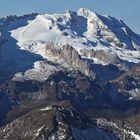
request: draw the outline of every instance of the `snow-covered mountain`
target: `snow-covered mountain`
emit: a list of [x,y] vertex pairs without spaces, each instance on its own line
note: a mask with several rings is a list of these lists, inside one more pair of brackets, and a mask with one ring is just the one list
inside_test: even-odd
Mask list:
[[[94,64],[99,64],[106,65],[113,64],[118,66],[119,68],[124,69],[124,65],[128,64],[138,63],[140,58],[139,48],[140,44],[140,36],[135,33],[122,21],[120,21],[110,16],[102,16],[91,11],[86,9],[81,8],[76,12],[67,11],[63,14],[43,14],[45,15],[35,14],[27,15],[20,17],[12,16],[1,18],[0,23],[1,39],[1,51],[0,56],[1,66],[4,71],[0,72],[4,74],[2,74],[1,78],[4,76],[11,77],[11,75],[17,77],[21,77],[33,79],[38,79],[38,77],[36,78],[36,74],[40,74],[40,80],[47,79],[49,73],[58,69],[63,66],[63,67],[68,68],[63,59],[55,55],[50,54],[48,48],[47,50],[46,45],[51,45],[55,49],[63,49],[63,45],[69,44],[73,48],[76,50],[81,57],[90,61]],[[48,64],[47,60],[53,62],[59,63],[59,66],[53,66]],[[8,69],[5,68],[11,64]],[[32,72],[32,75],[28,74]]]
[[[113,17],[100,15],[84,8],[80,8],[77,12],[67,11],[63,14],[33,14],[25,15],[20,17],[16,16],[9,16],[0,18],[0,125],[3,125],[0,129],[0,139],[7,139],[23,138],[31,137],[30,139],[39,139],[48,135],[50,140],[57,139],[67,139],[63,137],[58,136],[63,133],[59,130],[66,132],[65,137],[86,140],[88,134],[92,134],[88,139],[96,138],[105,139],[115,139],[140,140],[140,134],[139,112],[140,104],[140,62],[140,36],[132,31],[124,22]],[[82,113],[92,118],[96,118],[96,121],[100,120],[101,124],[97,125],[88,123],[80,123],[84,120],[81,116]],[[52,116],[49,130],[46,122],[42,120],[48,113]],[[46,106],[50,106],[49,113],[47,108],[45,114],[39,113],[42,112],[37,108],[42,108]],[[35,113],[35,121],[39,120],[39,124],[34,124],[30,119]],[[74,123],[69,122],[69,117],[73,120],[78,118],[78,122]],[[80,112],[78,115],[75,111],[73,115],[71,107]],[[63,104],[64,101],[70,102],[70,107]],[[24,130],[17,134],[17,129],[22,129]],[[26,131],[26,127],[32,132],[30,133]],[[37,117],[36,114],[41,114]],[[62,107],[60,110],[58,106]],[[97,131],[93,133],[94,129]],[[85,127],[82,125],[88,125]],[[132,68],[135,64],[136,66]]]

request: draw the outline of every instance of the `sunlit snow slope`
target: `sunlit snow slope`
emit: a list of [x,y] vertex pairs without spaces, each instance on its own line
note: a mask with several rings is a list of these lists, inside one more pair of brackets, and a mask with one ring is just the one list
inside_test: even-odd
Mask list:
[[[89,10],[81,8],[78,12],[74,12],[68,11],[63,14],[47,14],[43,15],[37,14],[26,15],[22,17],[11,16],[9,17],[1,18],[0,23],[0,28],[1,34],[0,38],[1,48],[1,62],[0,66],[1,68],[0,73],[3,73],[3,76],[9,76],[14,75],[19,78],[21,77],[35,79],[39,79],[38,76],[36,78],[36,74],[39,74],[40,79],[42,80],[47,78],[47,74],[56,70],[60,69],[63,67],[69,68],[66,64],[56,56],[46,54],[46,44],[55,44],[54,46],[57,48],[61,47],[66,44],[71,45],[82,57],[93,61],[93,63],[98,64],[107,65],[114,62],[105,60],[97,55],[91,54],[92,51],[97,51],[102,57],[103,53],[109,54],[111,58],[109,59],[117,59],[122,62],[131,63],[138,63],[140,58],[140,36],[135,33],[122,21],[120,21],[110,16],[103,16],[95,13]],[[52,65],[47,61],[57,63],[60,65]],[[102,53],[99,50],[103,51]]]

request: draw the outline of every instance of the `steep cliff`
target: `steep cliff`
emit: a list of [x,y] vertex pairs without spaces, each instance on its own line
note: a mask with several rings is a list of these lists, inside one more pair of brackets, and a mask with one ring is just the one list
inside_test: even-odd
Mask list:
[[62,47],[58,49],[58,47],[56,47],[51,43],[47,45],[46,46],[46,53],[48,53],[54,56],[58,56],[59,58],[64,60],[69,65],[76,70],[78,70],[85,74],[86,75],[92,78],[93,79],[95,79],[95,74],[92,69],[89,62],[86,59],[82,58],[74,48],[68,44],[67,45],[63,45]]

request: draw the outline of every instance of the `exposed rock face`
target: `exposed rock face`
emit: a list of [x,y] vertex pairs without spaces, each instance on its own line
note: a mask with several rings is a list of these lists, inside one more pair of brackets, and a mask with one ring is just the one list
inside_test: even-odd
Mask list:
[[53,44],[48,44],[50,45],[46,45],[46,52],[59,57],[61,59],[65,59],[63,60],[67,62],[65,63],[67,63],[75,69],[80,71],[86,75],[92,78],[93,79],[95,79],[95,74],[92,69],[90,65],[90,63],[87,63],[89,62],[85,60],[81,58],[81,57],[78,53],[72,46],[68,45],[68,44],[63,46],[63,47],[59,49],[54,46]]
[[94,58],[94,57],[106,63],[107,64],[114,64],[119,62],[119,58],[118,57],[115,53],[107,51],[101,50],[97,51],[92,51],[94,52],[90,55]]
[[131,50],[132,49],[139,49],[138,45],[140,45],[140,42],[138,41],[140,38],[140,37],[133,32],[122,20],[118,20],[113,17],[109,16],[103,16],[85,9],[81,8],[78,12],[78,14],[87,18],[87,30],[88,34],[90,34],[95,37],[99,39],[103,38],[107,41],[106,42],[102,41],[100,41],[101,45],[102,43],[106,46],[110,46],[111,45],[114,47],[123,48],[127,48]]
[[[63,138],[60,136],[64,136],[64,140],[68,138],[71,139],[81,139],[88,138],[89,140],[94,137],[102,140],[106,138],[113,140],[119,138],[121,139],[125,137],[127,139],[133,140],[132,135],[127,130],[128,128],[122,125],[116,126],[114,123],[102,120],[98,120],[96,124],[95,122],[92,129],[92,123],[87,122],[88,118],[82,119],[81,114],[76,117],[72,115],[71,110],[67,109],[70,108],[61,102],[70,100],[71,106],[81,111],[87,113],[88,109],[91,109],[91,114],[93,109],[97,109],[96,113],[93,112],[95,115],[99,113],[107,115],[107,118],[112,118],[112,108],[122,109],[122,106],[127,105],[123,109],[128,109],[134,106],[130,103],[128,107],[129,102],[123,101],[124,97],[117,92],[117,88],[112,83],[101,85],[95,79],[94,81],[82,73],[78,71],[66,72],[59,71],[50,76],[46,81],[42,83],[37,81],[9,81],[1,85],[1,96],[0,101],[2,105],[1,108],[0,113],[5,117],[0,119],[3,120],[1,124],[8,124],[5,126],[1,127],[0,134],[0,139],[7,139],[14,140],[15,138],[22,139],[31,139],[35,138],[40,140],[42,138],[53,138],[58,139]],[[139,134],[139,131],[136,130],[139,129],[139,124],[134,122],[135,125],[132,125],[132,121],[140,119],[135,110],[135,109],[131,111],[125,116],[129,117],[133,116],[134,118],[128,121],[126,121],[128,126],[131,126],[130,132],[132,129],[134,133]],[[58,100],[60,104],[58,106],[66,107],[66,110],[60,109],[51,109],[52,104],[58,104]],[[115,123],[119,124],[119,122],[123,125],[123,117],[122,119],[114,120]],[[43,107],[42,111],[37,109],[37,108]],[[118,116],[119,112],[116,111]],[[86,128],[81,127],[84,125]],[[102,129],[99,131],[96,129]],[[104,135],[104,129],[106,130]],[[20,129],[21,131],[16,131]],[[124,134],[124,129],[126,130]],[[113,134],[118,134],[116,136]],[[128,99],[128,97],[124,99]],[[94,117],[94,115],[91,116]],[[96,134],[93,133],[96,132]],[[102,135],[102,137],[99,136]]]
[[[46,81],[42,82],[35,81],[31,80],[23,81],[13,81],[15,80],[8,81],[0,85],[1,94],[0,103],[2,104],[0,108],[1,119],[0,123],[2,123],[3,118],[7,113],[9,111],[13,108],[18,106],[20,108],[19,103],[21,106],[21,111],[27,108],[29,108],[29,103],[31,108],[36,106],[36,107],[41,105],[45,103],[47,100],[48,104],[56,100],[69,100],[75,105],[79,108],[83,109],[87,107],[91,107],[95,105],[96,103],[95,99],[94,98],[96,95],[96,91],[100,91],[99,86],[96,82],[94,82],[85,75],[79,71],[69,71],[71,72],[63,71],[58,71],[60,72],[56,72],[49,77]],[[34,104],[33,106],[30,104]]]
[[140,91],[140,63],[137,64],[137,65],[130,70],[125,73],[121,76],[114,80],[113,79],[113,83],[117,85],[118,89],[118,93],[119,92],[123,94],[128,97],[129,95],[129,99],[132,100],[140,100],[140,93],[139,95]]
[[[93,138],[96,140],[124,140],[122,139],[129,140],[138,140],[136,139],[140,137],[134,133],[133,132],[126,129],[120,127],[119,123],[117,124],[113,122],[102,118],[98,119],[89,118],[73,109],[69,103],[65,102],[66,103],[54,103],[54,105],[50,106],[45,106],[45,105],[40,108],[35,109],[20,117],[0,128],[0,139],[5,140],[16,140],[14,139],[23,140],[40,140],[45,139],[52,140],[56,139],[57,140],[80,140],[78,139],[87,140],[92,140]],[[17,131],[20,130],[22,131]]]
[[108,50],[104,50],[100,49],[101,50],[96,50],[90,49],[92,50],[81,50],[81,52],[83,55],[94,59],[97,58],[97,59],[105,64],[109,65],[110,64],[114,64],[121,63],[121,62],[118,56],[113,52]]
[[[97,124],[96,120],[92,120],[87,118],[86,116],[82,115],[70,108],[64,108],[56,106],[52,106],[54,107],[47,107],[34,110],[19,118],[5,126],[0,129],[0,139],[5,140],[16,140],[14,139],[23,140],[40,140],[44,139],[53,140],[80,140],[78,139],[87,140],[92,140],[93,138],[96,140],[116,140],[119,138],[116,134],[112,132],[114,130],[108,130],[104,128],[100,125],[100,127],[97,126]],[[108,127],[110,127],[109,124]],[[20,131],[17,130],[22,130]]]
[[73,66],[77,68],[76,69],[81,71],[82,72],[86,75],[92,78],[93,80],[95,77],[95,75],[91,68],[89,63],[87,63],[89,62],[85,60],[81,58],[81,57],[74,48],[68,45],[64,45],[63,48],[62,54],[64,59]]

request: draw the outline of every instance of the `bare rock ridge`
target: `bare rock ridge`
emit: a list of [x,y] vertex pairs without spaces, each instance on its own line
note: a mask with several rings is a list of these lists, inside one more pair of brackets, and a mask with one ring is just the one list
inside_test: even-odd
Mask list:
[[102,62],[104,62],[104,63],[109,65],[110,64],[114,64],[121,63],[121,62],[118,56],[116,56],[118,55],[114,53],[110,50],[102,50],[104,49],[96,50],[93,49],[89,50],[81,50],[81,54],[84,56],[92,58],[96,58]]
[[46,49],[47,53],[51,53],[52,55],[57,56],[62,59],[76,70],[78,70],[85,74],[86,75],[93,79],[95,79],[95,74],[92,69],[89,62],[88,61],[83,59],[73,47],[68,44],[67,45],[63,45],[63,47],[58,49],[59,48],[57,48],[51,45],[54,45],[52,44],[48,44],[50,45],[46,45]]
[[[44,139],[53,140],[79,140],[77,139],[87,140],[87,139],[91,140],[94,136],[95,140],[117,140],[122,134],[118,131],[119,136],[113,132],[107,129],[110,128],[111,130],[115,129],[112,127],[111,129],[111,125],[108,125],[108,128],[103,126],[102,127],[101,121],[100,119],[97,123],[93,118],[93,120],[88,118],[85,116],[70,108],[65,108],[57,106],[52,106],[54,107],[45,107],[40,109],[34,110],[27,114],[17,119],[13,122],[0,129],[0,139],[7,140],[12,140],[17,139],[22,140],[40,140]],[[22,135],[23,132],[26,135]],[[20,132],[16,130],[21,130]],[[41,118],[39,117],[42,116]]]
[[[140,38],[140,36],[134,33],[122,20],[118,20],[113,17],[109,16],[100,15],[89,10],[82,8],[80,8],[79,12],[78,10],[78,15],[83,16],[88,19],[87,24],[88,32],[92,33],[92,35],[97,37],[99,39],[104,38],[108,42],[106,45],[108,45],[115,44],[112,46],[120,48],[136,49],[140,50],[139,49],[140,42],[138,41]],[[105,42],[104,41],[104,46],[105,44]],[[99,41],[102,42],[102,40]]]
[[[66,107],[64,103],[62,108],[62,105],[54,105],[36,109],[31,111],[25,115],[22,115],[24,116],[18,118],[12,122],[0,128],[0,139],[5,140],[16,140],[14,139],[23,140],[40,140],[44,139],[53,140],[93,140],[105,140],[138,140],[139,136],[132,132],[128,130],[122,128],[118,125],[112,122],[102,118],[98,119],[88,118],[87,116],[83,115],[70,107],[67,106]],[[18,130],[22,130],[23,131],[18,131]]]

